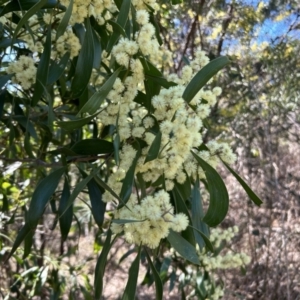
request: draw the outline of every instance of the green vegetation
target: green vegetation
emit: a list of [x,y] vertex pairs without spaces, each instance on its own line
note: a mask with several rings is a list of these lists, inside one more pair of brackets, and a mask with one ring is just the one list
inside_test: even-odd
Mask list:
[[[37,296],[43,299],[102,299],[107,284],[106,277],[113,264],[123,264],[128,276],[112,299],[134,299],[139,293],[139,274],[142,268],[146,269],[142,284],[155,287],[151,298],[167,299],[168,293],[177,290],[183,299],[235,299],[246,296],[247,291],[227,286],[231,269],[241,268],[240,278],[252,259],[259,264],[258,249],[251,243],[251,252],[238,242],[241,236],[247,233],[248,224],[236,219],[238,215],[250,217],[247,222],[255,222],[257,216],[267,214],[268,242],[261,239],[260,243],[270,243],[275,209],[285,212],[286,204],[280,192],[285,187],[288,195],[296,191],[297,185],[289,184],[298,177],[287,170],[283,179],[278,167],[286,156],[284,145],[298,142],[299,100],[298,94],[299,76],[294,70],[298,67],[299,25],[296,0],[288,5],[273,2],[250,4],[232,1],[168,3],[151,1],[72,0],[52,1],[4,1],[0,8],[0,49],[1,53],[0,86],[0,166],[3,171],[0,177],[0,294],[5,299],[31,299]],[[268,276],[277,284],[280,277],[261,272],[263,286],[257,285],[262,297],[292,299],[296,297],[295,280],[288,276],[283,288],[277,288],[268,296]],[[261,33],[270,19],[275,24],[285,19],[290,26],[262,42]],[[287,239],[279,252],[286,260],[282,272],[288,268]],[[271,246],[261,251],[272,260]],[[251,233],[259,236],[260,232],[254,224]],[[113,255],[120,248],[124,250],[118,259]],[[262,187],[253,179],[261,174]],[[239,175],[235,169],[242,165],[244,174]],[[246,181],[258,186],[254,193]],[[285,239],[285,225],[282,218],[282,238]],[[237,196],[244,199],[235,206]],[[228,181],[229,172],[236,181]],[[255,205],[262,206],[261,211],[255,211]],[[287,71],[282,73],[282,65],[286,65]],[[241,197],[237,185],[244,191]],[[287,175],[293,178],[286,182]]]

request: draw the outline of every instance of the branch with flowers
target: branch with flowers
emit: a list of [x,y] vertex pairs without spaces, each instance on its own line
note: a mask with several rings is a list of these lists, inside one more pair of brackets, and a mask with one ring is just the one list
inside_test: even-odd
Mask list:
[[[212,83],[214,75],[231,62],[224,56],[211,61],[201,49],[196,50],[195,57],[177,73],[172,73],[172,54],[162,43],[155,17],[160,5],[155,1],[65,0],[60,2],[43,0],[37,1],[3,2],[0,21],[3,31],[2,44],[1,93],[3,104],[1,115],[5,129],[1,129],[6,137],[0,156],[6,157],[4,164],[10,161],[42,161],[43,172],[33,169],[32,180],[36,185],[30,201],[25,204],[27,212],[25,222],[10,249],[8,257],[13,256],[24,240],[26,245],[25,257],[29,255],[33,234],[43,215],[50,199],[58,204],[58,209],[53,212],[59,222],[63,243],[67,239],[73,220],[73,205],[79,194],[87,189],[95,222],[103,231],[106,239],[95,269],[94,298],[100,299],[103,286],[103,277],[108,253],[115,240],[122,237],[130,244],[135,244],[138,254],[129,272],[129,277],[123,298],[134,300],[140,257],[143,252],[146,256],[157,288],[157,299],[162,299],[162,281],[150,256],[165,245],[180,254],[188,262],[200,266],[207,249],[213,253],[213,247],[209,239],[209,227],[214,227],[221,223],[227,214],[229,198],[226,187],[216,169],[222,162],[242,185],[251,199],[258,205],[262,202],[230,166],[237,159],[228,143],[212,140],[204,145],[202,137],[206,130],[204,123],[222,90]],[[205,215],[200,192],[200,181],[204,184],[210,196]],[[62,193],[55,193],[59,185],[63,185]]]

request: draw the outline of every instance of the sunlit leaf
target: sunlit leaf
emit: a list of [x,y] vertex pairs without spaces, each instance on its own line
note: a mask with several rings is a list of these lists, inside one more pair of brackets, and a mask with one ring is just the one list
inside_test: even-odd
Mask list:
[[225,185],[222,179],[215,169],[193,152],[192,151],[193,156],[194,156],[198,163],[204,171],[206,176],[210,198],[209,207],[206,214],[202,220],[211,227],[216,226],[222,222],[226,216],[228,210],[229,202],[229,198],[227,190]]
[[193,264],[200,265],[200,262],[195,247],[193,246],[187,241],[178,233],[173,231],[174,230],[170,230],[170,232],[167,238],[173,248],[185,259],[193,263]]

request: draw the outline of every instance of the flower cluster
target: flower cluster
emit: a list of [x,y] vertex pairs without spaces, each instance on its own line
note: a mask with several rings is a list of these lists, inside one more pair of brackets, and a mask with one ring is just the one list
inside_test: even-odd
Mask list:
[[[131,40],[127,38],[121,38],[111,51],[111,55],[119,65],[127,69],[125,76],[121,78],[117,78],[102,107],[103,109],[99,114],[99,118],[103,126],[114,125],[121,142],[120,163],[109,177],[107,183],[118,195],[121,190],[123,180],[134,159],[138,159],[135,174],[140,174],[145,182],[151,185],[163,176],[165,180],[165,195],[174,188],[175,181],[182,185],[188,178],[205,177],[204,171],[197,163],[191,152],[192,150],[215,168],[220,161],[220,158],[230,164],[236,159],[228,144],[215,141],[208,142],[207,150],[197,150],[203,143],[202,139],[203,121],[210,113],[210,107],[216,103],[217,96],[221,95],[221,90],[218,86],[211,90],[207,89],[201,89],[188,105],[182,97],[184,90],[191,79],[209,60],[203,51],[198,50],[191,65],[183,68],[180,76],[173,74],[166,74],[166,78],[175,84],[168,88],[161,88],[160,93],[151,99],[151,109],[147,109],[135,101],[138,95],[145,92],[144,58],[138,58],[142,55],[155,65],[163,55],[155,36],[155,28],[149,21],[149,14],[144,8],[136,11],[136,21],[140,27]],[[158,202],[159,196],[148,196],[139,203],[134,195],[124,207],[115,213],[115,219],[134,220],[125,224],[114,223],[112,227],[115,234],[124,230],[125,238],[129,243],[144,244],[152,248],[156,247],[161,239],[166,237],[170,228],[177,231],[184,230],[182,225],[180,230],[174,228],[175,218],[172,222],[168,218],[173,216],[173,211],[166,213],[164,204]],[[158,131],[161,133],[161,139],[158,157],[145,163],[145,159]],[[140,157],[136,157],[138,151],[132,146],[132,142],[137,139],[143,143]],[[103,80],[94,69],[92,81],[95,85]],[[115,201],[114,196],[107,192],[103,196],[103,202]],[[105,51],[102,56],[104,62],[110,58]],[[182,220],[188,220],[186,216],[179,214]],[[155,216],[154,210],[158,211],[157,220]]]
[[160,240],[168,236],[170,228],[171,229],[178,232],[186,229],[188,225],[188,220],[187,216],[181,213],[174,215],[174,209],[170,202],[169,194],[163,190],[161,190],[152,196],[147,196],[139,203],[136,196],[132,195],[126,205],[115,213],[115,219],[125,220],[130,222],[121,225],[114,222],[111,227],[112,231],[116,234],[124,231],[124,235],[127,242],[130,243],[141,244],[146,245],[151,248],[156,248],[159,244]]
[[[203,251],[199,253],[199,258],[205,270],[208,271],[218,269],[229,269],[241,267],[246,265],[250,263],[251,259],[247,254],[243,253],[235,253],[231,251],[228,252],[224,255],[211,256]],[[238,231],[238,226],[231,227],[226,230],[218,229],[212,229],[210,237],[210,240],[216,248],[220,247],[223,241],[230,242],[235,235]]]
[[208,271],[218,269],[231,269],[240,267],[249,264],[251,260],[249,256],[247,254],[243,253],[238,253],[228,252],[223,256],[219,255],[214,257],[205,255],[202,257],[201,262],[205,270]]
[[21,85],[24,90],[28,89],[35,83],[36,75],[37,68],[35,67],[33,58],[32,58],[28,56],[21,55],[18,60],[11,62],[6,70],[7,74],[15,74],[12,78],[12,82]]
[[[235,156],[228,144],[214,140],[207,143],[205,148],[200,148],[203,144],[202,135],[204,131],[203,121],[209,114],[222,90],[218,86],[212,89],[202,88],[188,104],[182,96],[188,84],[196,73],[209,62],[209,58],[199,48],[195,53],[195,58],[187,65],[182,68],[180,75],[168,73],[166,61],[171,61],[172,54],[159,44],[155,27],[151,21],[151,13],[159,8],[155,0],[132,0],[132,8],[127,19],[132,25],[132,32],[125,37],[120,38],[109,53],[102,51],[101,68],[93,70],[90,83],[96,91],[106,78],[107,70],[115,64],[123,69],[102,104],[98,119],[103,127],[111,125],[116,129],[114,133],[120,140],[120,164],[114,167],[106,182],[116,194],[120,194],[125,176],[134,161],[137,162],[134,174],[139,174],[148,187],[164,177],[164,191],[148,196],[139,202],[134,194],[125,206],[115,213],[115,218],[134,220],[134,222],[113,225],[114,232],[124,231],[127,242],[146,244],[152,248],[156,247],[161,239],[167,236],[170,229],[180,231],[185,229],[189,219],[182,214],[174,215],[167,191],[171,191],[176,183],[184,184],[189,176],[192,180],[206,175],[193,156],[192,151],[215,168],[221,160],[230,163],[235,162]],[[29,49],[33,52],[42,52],[44,39],[45,28],[39,28],[40,21],[49,28],[51,24],[52,42],[51,57],[54,61],[69,51],[71,60],[79,54],[81,47],[79,39],[73,31],[72,26],[76,23],[83,23],[86,18],[93,16],[99,27],[108,34],[113,30],[111,20],[115,19],[118,9],[113,0],[73,0],[71,17],[64,33],[56,40],[56,25],[60,23],[64,15],[60,10],[44,11],[41,16],[35,15],[29,19],[30,26],[35,29],[39,38],[35,40],[26,30],[22,37]],[[36,69],[32,58],[21,56],[19,60],[10,64],[6,71],[10,74],[15,74],[11,81],[19,84],[25,89],[29,89],[35,80]],[[152,97],[148,97],[148,76],[145,71],[148,66],[165,70],[164,78],[165,85]],[[156,158],[149,161],[145,160],[157,135],[161,135],[160,141],[157,145],[158,153]],[[107,192],[103,196],[103,202],[114,202],[114,196]],[[71,0],[60,0],[60,4],[68,8]],[[143,105],[143,98],[147,98],[148,105]],[[136,143],[138,143],[141,151],[137,151]],[[151,194],[153,189],[146,190]],[[159,77],[163,75],[157,70]],[[34,58],[40,54],[34,53]]]
[[204,282],[204,286],[207,292],[208,291],[213,291],[213,292],[209,294],[209,298],[205,298],[208,300],[216,300],[221,299],[224,295],[224,288],[222,286],[218,285],[214,285],[214,286],[209,282],[206,279]]
[[[117,8],[113,1],[109,0],[74,0],[73,2],[72,13],[71,18],[69,24],[73,25],[76,23],[83,23],[85,19],[90,16],[94,16],[97,21],[99,25],[103,25],[106,21],[112,18],[112,13],[115,13],[117,10]],[[68,8],[70,1],[68,0],[61,0],[61,4]]]
[[[68,30],[56,40],[56,50],[58,55],[62,57],[65,52],[70,52],[70,58],[74,58],[74,57],[78,56],[79,52],[81,48],[81,45],[78,38],[71,30]],[[52,55],[55,55],[55,53],[53,50]]]

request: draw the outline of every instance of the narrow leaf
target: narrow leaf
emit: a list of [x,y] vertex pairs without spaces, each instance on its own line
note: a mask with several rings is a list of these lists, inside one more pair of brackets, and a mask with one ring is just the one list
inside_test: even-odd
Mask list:
[[242,186],[249,197],[256,205],[260,206],[263,202],[254,192],[240,176],[227,164],[223,161],[224,164],[231,173],[237,180],[241,185]]
[[[186,200],[188,200],[184,198],[181,190],[179,189],[178,188],[177,183],[175,183],[175,186],[172,192],[173,199],[175,203],[176,211],[178,213],[183,213],[188,217],[189,221],[189,223],[193,223],[192,222],[189,211],[186,205]],[[186,240],[192,245],[195,246],[196,243],[194,234],[193,230],[189,227],[187,227],[182,233],[182,237]],[[187,197],[190,198],[190,195]]]
[[134,99],[134,103],[135,102],[143,106],[147,109],[150,107],[151,107],[151,100],[150,98],[150,103],[147,101],[149,101],[147,95],[143,93],[140,91],[138,91],[137,95]]
[[126,37],[126,35],[125,31],[122,26],[121,26],[117,23],[111,20],[109,20],[108,23],[112,26],[113,30],[113,32],[115,32],[124,37]]
[[123,203],[126,203],[130,197],[132,192],[132,189],[134,182],[135,169],[137,164],[137,162],[140,156],[141,152],[140,148],[139,148],[133,161],[132,164],[127,172],[123,181],[123,182],[120,194],[120,198],[121,198]]
[[95,270],[94,284],[95,292],[95,300],[100,300],[102,295],[103,287],[103,281],[105,268],[108,254],[112,246],[115,239],[111,242],[112,233],[110,229],[107,232],[107,236],[99,258],[98,258]]
[[43,213],[46,205],[50,198],[53,194],[59,182],[61,177],[65,171],[65,168],[61,168],[56,170],[40,181],[32,196],[28,212],[28,216],[26,221],[31,227],[35,227]]
[[[192,221],[193,227],[194,227],[205,234],[209,234],[209,230],[207,224],[202,221],[204,214],[202,205],[202,201],[200,193],[199,184],[199,180],[197,180],[193,188],[192,192],[191,205]],[[205,243],[204,239],[203,239],[201,234],[199,234],[195,229],[194,232],[195,238],[201,250],[204,247]]]
[[18,234],[15,240],[12,248],[7,258],[7,260],[12,256],[20,245],[24,240],[29,233],[33,230],[29,225],[29,224],[26,223],[21,229],[18,233]]
[[191,197],[192,191],[191,187],[191,183],[190,178],[186,172],[184,171],[186,175],[186,179],[184,183],[179,183],[176,181],[175,180],[175,185],[178,190],[178,192],[179,190],[183,200],[186,201],[190,199]]
[[186,88],[182,96],[183,97],[185,101],[189,103],[205,84],[217,73],[224,67],[230,63],[230,60],[226,57],[220,57],[215,59],[210,62],[199,71],[192,79]]
[[138,185],[139,183],[138,188],[141,194],[141,197],[144,198],[148,195],[147,194],[146,188],[147,190],[146,184],[141,173],[138,173],[136,174]]
[[58,211],[59,217],[60,230],[63,242],[64,241],[66,240],[70,230],[72,222],[73,216],[73,205],[72,205],[68,208],[67,209],[68,201],[68,200],[70,196],[70,189],[69,184],[68,182],[66,177],[65,179],[63,191],[61,195]]
[[32,98],[31,106],[35,106],[43,94],[45,88],[47,84],[50,61],[51,51],[51,29],[49,26],[48,30],[45,44],[43,53],[42,54],[40,61],[38,65],[36,76],[36,81]]
[[210,197],[210,201],[208,210],[206,214],[202,220],[211,227],[216,226],[222,222],[226,216],[228,210],[229,202],[229,198],[227,190],[225,185],[222,179],[215,169],[193,152],[192,153],[197,161],[204,171],[206,176]]
[[150,15],[150,21],[155,28],[155,35],[157,40],[159,44],[160,45],[164,44],[163,43],[160,33],[160,29],[153,12],[151,12]]
[[71,205],[72,205],[79,194],[85,187],[88,183],[98,172],[100,168],[101,167],[98,167],[90,173],[90,174],[77,184],[76,185],[69,198],[65,207],[65,210],[61,213],[64,214],[67,210]]
[[121,202],[122,201],[120,197],[115,193],[113,189],[108,186],[103,180],[98,177],[100,176],[95,175],[94,178],[97,183],[104,189],[112,195]]
[[144,58],[141,57],[139,58],[143,66],[145,74],[148,75],[156,77],[163,77],[162,71],[161,73],[150,61],[149,61]]
[[92,29],[93,36],[94,42],[94,55],[93,68],[98,69],[100,68],[102,56],[102,50],[101,43],[100,39],[98,35],[94,29]]
[[138,276],[139,272],[140,258],[141,251],[141,247],[140,245],[138,252],[138,253],[129,270],[129,276],[128,280],[124,293],[122,297],[122,300],[131,300],[135,299],[135,295],[136,291]]
[[13,40],[15,40],[16,37],[18,33],[23,26],[28,20],[28,19],[41,9],[47,2],[47,0],[39,0],[41,1],[37,1],[35,5],[30,8],[24,15],[18,24],[14,32]]
[[91,204],[93,217],[97,225],[101,228],[104,221],[104,216],[106,208],[106,204],[102,200],[102,196],[103,192],[101,190],[99,186],[96,182],[95,179],[92,178],[88,183],[87,185]]
[[184,1],[182,0],[171,0],[172,4],[173,5],[177,5],[182,3]]
[[209,251],[214,252],[214,250],[213,246],[210,241],[208,237],[200,230],[194,227],[189,225],[192,228],[200,235],[201,235],[202,239],[203,239],[206,246],[208,250],[211,250]]
[[113,144],[114,148],[114,157],[116,165],[119,166],[120,162],[119,150],[120,146],[120,137],[119,133],[116,133],[115,137],[114,138]]
[[[123,0],[122,3],[117,19],[116,23],[120,25],[121,28],[125,28],[126,22],[127,22],[131,4],[131,0]],[[114,31],[113,34],[112,34],[107,46],[107,51],[109,54],[115,44],[119,38],[120,37],[120,33]]]
[[141,220],[125,219],[115,219],[113,220],[112,221],[112,222],[120,225],[129,223],[133,223],[142,222],[146,220]]
[[32,230],[30,230],[28,234],[26,236],[24,240],[24,246],[23,259],[25,259],[31,252],[31,248],[33,244],[33,238],[35,231],[33,228]]
[[62,35],[64,34],[69,22],[70,18],[72,14],[73,4],[73,0],[70,0],[69,6],[68,7],[58,27],[57,28],[56,36],[56,40]]
[[174,230],[170,230],[170,232],[167,238],[173,248],[185,259],[193,263],[193,264],[200,265],[200,262],[195,248],[178,233],[173,231]]
[[157,158],[158,157],[161,144],[162,133],[159,131],[156,135],[156,136],[153,141],[150,147],[146,157],[145,159],[145,163],[153,160]]
[[165,78],[161,77],[154,76],[148,75],[145,76],[147,77],[145,78],[150,79],[161,86],[167,89],[173,86],[177,86],[177,84],[171,81],[167,81]]
[[147,79],[151,80],[163,87],[168,88],[172,86],[176,86],[177,85],[176,83],[167,81],[163,76],[162,72],[157,69],[152,63],[144,58],[141,57],[139,58],[143,66],[145,74]]
[[4,85],[5,87],[5,85],[13,76],[13,74],[8,74],[10,75],[4,75],[0,77],[0,88],[1,90]]
[[156,294],[156,300],[162,300],[163,298],[163,285],[160,276],[155,267],[149,255],[147,250],[145,249],[146,256],[148,261],[154,278]]
[[[74,97],[79,97],[83,93],[89,82],[92,71],[94,58],[94,47],[93,34],[89,19],[86,19],[86,30],[83,43],[78,58],[76,66],[75,73],[74,77],[72,81],[71,88]],[[92,114],[96,111],[89,113]]]
[[59,79],[63,74],[66,68],[68,62],[70,58],[70,52],[66,52],[63,56],[59,62],[59,63],[52,63],[49,69],[49,73],[48,78],[47,85],[51,85]]
[[15,115],[17,116],[12,116],[13,120],[17,121],[26,131],[27,132],[36,140],[38,139],[37,134],[33,125],[31,121],[29,121],[27,117],[23,115]]
[[107,154],[111,153],[115,150],[114,149],[113,143],[105,140],[94,138],[96,139],[89,139],[81,140],[73,145],[70,149],[77,154],[84,155],[88,155]]
[[[32,8],[32,7],[40,1],[37,0],[28,0],[24,1],[11,1],[2,9],[0,13],[0,17],[10,12],[21,11],[28,10]],[[44,8],[57,8],[61,10],[65,10],[65,7],[57,2],[56,0],[47,0],[43,7]],[[3,0],[4,1],[1,0],[0,3],[2,3],[1,6],[7,1]]]
[[97,112],[89,116],[84,118],[80,118],[70,121],[57,121],[57,125],[62,128],[68,131],[72,131],[72,130],[80,128],[88,123],[96,117],[99,113],[100,112]]
[[78,113],[77,115],[84,113],[94,114],[95,112],[99,110],[102,103],[106,98],[108,94],[111,90],[116,79],[122,69],[121,67],[115,71],[103,85],[98,92],[94,93],[93,95],[88,101],[81,109]]

